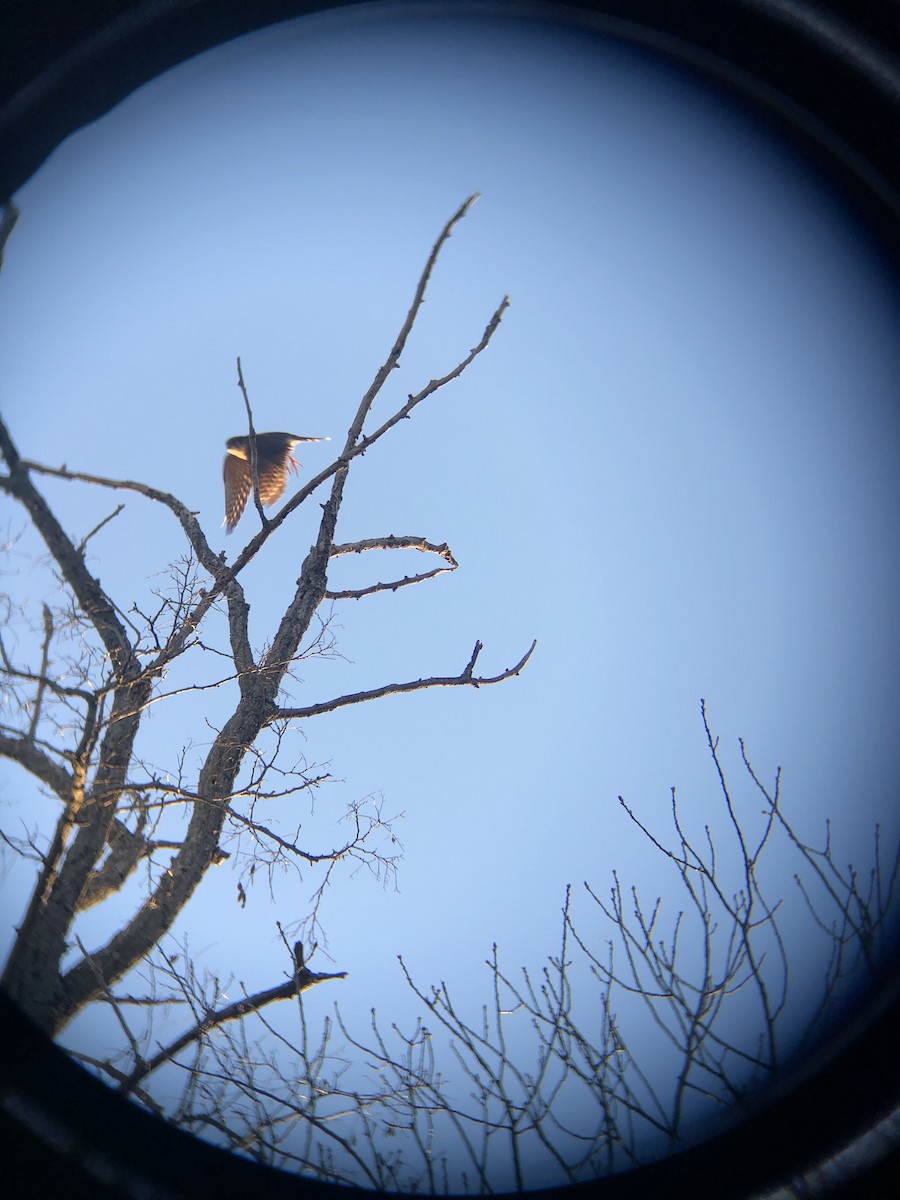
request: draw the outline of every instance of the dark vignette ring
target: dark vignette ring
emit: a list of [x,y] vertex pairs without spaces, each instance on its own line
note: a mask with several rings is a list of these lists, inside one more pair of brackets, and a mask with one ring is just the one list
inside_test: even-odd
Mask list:
[[[763,115],[836,182],[896,267],[900,268],[900,7],[896,0],[577,0],[565,5],[462,1],[451,6],[458,11],[518,11],[596,28],[672,56],[763,109]],[[6,0],[0,34],[5,53],[0,73],[0,199],[11,198],[67,136],[110,110],[134,89],[187,58],[248,32],[313,11],[347,6],[347,0]],[[51,1044],[0,994],[0,1134],[4,1179],[19,1186],[12,1194],[147,1198],[336,1195],[335,1187],[272,1172],[208,1146],[123,1102]],[[756,1197],[857,1144],[900,1106],[900,964],[895,957],[876,991],[813,1058],[800,1065],[743,1123],[701,1145],[658,1163],[569,1192],[615,1200],[681,1196]],[[897,1146],[881,1154],[844,1154],[844,1181],[826,1194],[845,1198],[895,1196],[900,1170]]]

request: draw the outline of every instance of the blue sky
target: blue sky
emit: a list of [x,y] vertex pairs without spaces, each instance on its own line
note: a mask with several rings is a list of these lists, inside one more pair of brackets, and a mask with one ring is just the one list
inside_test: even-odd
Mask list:
[[[410,345],[375,409],[382,416],[469,352],[504,293],[512,303],[488,351],[354,467],[337,535],[342,542],[394,532],[450,542],[461,569],[417,588],[334,606],[341,659],[306,664],[297,704],[404,679],[459,672],[480,638],[485,674],[513,664],[536,637],[539,649],[521,677],[493,689],[430,691],[320,717],[295,734],[297,749],[344,781],[321,798],[306,827],[328,845],[344,803],[380,795],[405,849],[396,891],[361,872],[334,885],[323,913],[329,944],[313,965],[351,974],[314,1001],[362,1020],[373,1004],[387,1020],[415,1010],[392,963],[399,952],[423,986],[445,977],[480,1007],[489,979],[481,964],[495,940],[509,965],[537,967],[556,947],[564,885],[588,879],[602,892],[612,871],[658,895],[660,863],[619,812],[618,795],[663,828],[674,784],[698,830],[716,808],[715,782],[698,709],[703,696],[736,779],[740,735],[764,778],[782,766],[784,804],[811,838],[829,814],[848,857],[865,864],[875,820],[896,830],[897,716],[898,288],[837,195],[753,116],[675,65],[621,42],[519,22],[456,20],[435,11],[407,23],[366,8],[277,27],[198,58],[153,82],[67,141],[17,197],[23,215],[7,250],[0,307],[3,409],[23,456],[168,489],[198,511],[213,545],[235,554],[254,528],[251,513],[227,542],[221,523],[223,441],[245,427],[234,362],[240,354],[258,428],[342,438],[360,397],[393,343],[433,240],[469,193],[482,196],[445,248]],[[318,879],[276,881],[276,907],[261,884],[241,910],[228,866],[195,898],[190,940],[251,988],[278,981],[282,967],[273,919],[300,920]],[[182,548],[171,516],[130,495],[125,512],[91,543],[99,576],[124,604],[144,598]],[[301,511],[244,575],[258,645],[287,602],[319,510]],[[154,713],[144,750],[161,766],[172,757],[173,738],[201,747],[232,695]],[[116,505],[112,494],[47,480],[42,487],[80,536]],[[353,586],[421,568],[422,559],[338,562],[332,585]],[[13,813],[36,804],[8,771],[0,799]],[[12,868],[3,897],[9,926],[20,910],[24,877]],[[300,447],[304,475],[327,465],[329,446]],[[42,575],[14,558],[14,589],[39,588]]]

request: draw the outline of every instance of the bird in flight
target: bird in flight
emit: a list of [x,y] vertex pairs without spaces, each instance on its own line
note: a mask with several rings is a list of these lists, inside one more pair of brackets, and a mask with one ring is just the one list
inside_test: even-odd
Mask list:
[[[280,498],[285,489],[289,470],[296,473],[299,465],[291,453],[298,443],[326,441],[331,438],[306,437],[284,432],[268,432],[255,435],[260,498],[262,505],[270,506]],[[248,498],[253,490],[250,443],[249,436],[230,437],[226,443],[227,450],[223,470],[225,490],[225,518],[223,522],[229,535],[234,529],[242,516]]]

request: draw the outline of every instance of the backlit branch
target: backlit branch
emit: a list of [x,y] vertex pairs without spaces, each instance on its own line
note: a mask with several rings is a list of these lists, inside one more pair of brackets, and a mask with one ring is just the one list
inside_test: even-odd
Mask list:
[[485,350],[493,337],[505,311],[509,306],[509,298],[505,296],[489,322],[480,341],[461,362],[444,376],[432,380],[419,392],[408,396],[407,403],[373,433],[364,437],[356,449],[356,453],[363,453],[401,420],[407,418],[415,407],[448,383],[459,377],[475,358]]
[[398,537],[391,535],[385,538],[370,538],[351,543],[336,545],[332,548],[331,557],[377,549],[413,549],[439,555],[449,565],[391,582],[381,582],[364,588],[338,591],[327,590],[325,598],[334,600],[339,599],[356,599],[382,591],[395,591],[404,586],[408,586],[422,582],[446,572],[456,570],[458,565],[447,544],[436,545],[428,542],[423,537],[409,536]]
[[446,542],[439,545],[428,542],[424,537],[414,535],[404,536],[390,535],[386,537],[371,538],[343,544],[335,544],[331,551],[331,558],[353,553],[357,554],[374,549],[414,549],[424,552],[437,554],[448,563],[451,570],[459,566]]
[[322,714],[350,705],[381,698],[385,696],[444,686],[472,686],[476,687],[498,683],[518,674],[528,662],[537,644],[536,639],[522,658],[513,666],[494,676],[474,676],[474,666],[483,646],[478,642],[466,667],[459,675],[451,677],[435,677],[387,685],[366,691],[347,695],[303,708],[279,708],[271,714],[270,721],[281,719],[302,719]]
[[[111,489],[132,491],[169,508],[179,521],[198,559],[211,576],[217,580],[223,573],[222,561],[213,554],[196,517],[182,502],[172,495],[143,483],[131,480],[119,480],[78,471],[71,471],[65,466],[54,468],[28,460],[21,460],[21,464],[25,469],[47,476],[86,483]],[[83,549],[88,539],[117,514],[117,510],[82,540],[80,549]]]
[[247,996],[217,1010],[208,1012],[198,1021],[147,1061],[137,1058],[137,1064],[120,1086],[120,1091],[128,1094],[145,1078],[164,1064],[173,1060],[175,1056],[188,1046],[199,1041],[224,1024],[257,1012],[273,1002],[294,997],[322,981],[346,978],[347,971],[331,973],[313,973],[305,965],[295,965],[294,975],[282,983]]

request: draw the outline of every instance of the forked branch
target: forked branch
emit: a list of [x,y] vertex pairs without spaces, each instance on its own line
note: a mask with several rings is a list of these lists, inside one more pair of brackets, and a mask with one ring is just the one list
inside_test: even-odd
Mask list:
[[450,677],[434,677],[401,683],[383,685],[379,688],[338,697],[328,701],[302,708],[280,708],[273,710],[269,718],[270,722],[282,719],[302,719],[323,714],[350,705],[381,698],[385,696],[421,690],[434,687],[469,686],[476,687],[498,683],[519,674],[529,660],[537,645],[536,639],[522,658],[513,666],[494,676],[474,676],[474,666],[483,647],[482,642],[477,642],[472,655],[465,669],[458,675]]
[[443,573],[457,569],[458,564],[447,544],[435,545],[419,536],[391,536],[384,538],[372,538],[350,543],[332,546],[331,558],[351,553],[359,553],[375,549],[414,549],[424,552],[438,554],[448,565],[390,582],[381,582],[364,588],[338,591],[326,590],[325,599],[357,599],[382,591],[395,591],[402,587],[420,583]]

